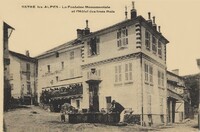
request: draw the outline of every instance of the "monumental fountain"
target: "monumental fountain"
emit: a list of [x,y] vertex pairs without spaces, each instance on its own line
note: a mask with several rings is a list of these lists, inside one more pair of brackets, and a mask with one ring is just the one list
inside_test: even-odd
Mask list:
[[[107,111],[101,112],[103,111],[99,111],[99,84],[100,84],[102,80],[99,79],[96,73],[96,72],[95,68],[92,68],[91,71],[89,80],[86,81],[89,87],[88,91],[89,95],[89,108],[85,110],[84,108],[81,112],[75,112],[69,113],[69,123],[103,123],[110,124],[119,122],[119,118],[120,118],[119,114],[117,113]],[[84,90],[86,90],[85,88]]]

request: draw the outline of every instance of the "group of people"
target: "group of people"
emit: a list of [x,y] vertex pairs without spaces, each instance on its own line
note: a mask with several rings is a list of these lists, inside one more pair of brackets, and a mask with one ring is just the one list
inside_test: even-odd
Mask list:
[[[120,114],[120,121],[119,121],[120,123],[124,122],[124,118],[125,108],[119,103],[114,100],[111,102],[110,112],[114,112]],[[61,112],[61,121],[64,122],[66,121],[66,115],[74,110],[75,108],[68,103],[66,103],[62,105]]]

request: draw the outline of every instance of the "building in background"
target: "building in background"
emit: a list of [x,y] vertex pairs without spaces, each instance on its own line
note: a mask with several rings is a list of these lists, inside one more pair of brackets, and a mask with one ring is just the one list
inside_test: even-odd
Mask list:
[[180,76],[179,75],[179,70],[177,69],[170,72],[171,71],[167,71],[167,102],[168,122],[171,123],[178,122],[182,122],[184,119],[189,117],[191,112],[191,100],[190,96],[189,89],[186,87],[184,78]]
[[10,106],[11,98],[11,89],[9,81],[9,72],[10,74],[9,69],[10,62],[9,53],[9,48],[8,43],[9,45],[9,39],[11,35],[13,30],[15,29],[6,23],[4,22],[2,22],[3,26],[3,63],[4,79],[4,110],[8,110],[9,104]]
[[29,55],[29,51],[26,51],[26,55],[25,55],[11,51],[9,51],[10,63],[9,67],[10,69],[9,77],[11,88],[11,96],[15,99],[16,99],[20,100],[22,104],[28,104],[30,105],[36,103],[37,99],[36,84],[36,67],[37,63],[36,59],[30,57]]
[[86,82],[90,77],[90,69],[96,69],[96,74],[102,81],[98,92],[99,96],[99,104],[100,108],[107,108],[113,99],[121,103],[127,110],[133,110],[135,115],[138,115],[141,123],[148,125],[166,123],[167,121],[167,99],[166,52],[166,45],[169,41],[164,37],[160,31],[160,26],[157,28],[155,21],[155,17],[151,18],[151,13],[146,21],[142,16],[138,16],[134,4],[131,13],[131,18],[127,19],[127,10],[125,13],[125,20],[118,23],[95,32],[90,32],[87,20],[85,29],[77,29],[77,38],[69,42],[54,48],[36,57],[38,60],[38,93],[41,103],[51,104],[54,110],[59,110],[61,105],[66,102],[70,103],[78,109],[85,109],[89,108],[89,96],[88,85]]
[[[52,105],[51,110],[55,111],[59,111],[61,107],[60,106],[64,103],[69,103],[79,109],[79,108],[83,108],[82,104],[83,98],[82,74],[81,67],[82,59],[81,55],[82,47],[81,41],[78,39],[76,39],[69,42],[52,49],[47,51],[44,53],[36,57],[38,61],[38,77],[37,75],[38,81],[38,101],[41,103],[51,104]],[[54,96],[50,97],[50,94]]]

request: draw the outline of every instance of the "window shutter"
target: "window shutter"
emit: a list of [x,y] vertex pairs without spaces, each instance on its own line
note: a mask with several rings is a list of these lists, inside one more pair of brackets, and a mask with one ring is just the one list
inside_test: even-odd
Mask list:
[[90,42],[87,42],[87,48],[88,46],[87,50],[88,48],[87,53],[89,57],[91,55],[91,51]]
[[128,36],[128,29],[126,29],[126,36]]
[[99,53],[99,43],[96,43],[96,47],[97,49],[96,50],[98,55]]

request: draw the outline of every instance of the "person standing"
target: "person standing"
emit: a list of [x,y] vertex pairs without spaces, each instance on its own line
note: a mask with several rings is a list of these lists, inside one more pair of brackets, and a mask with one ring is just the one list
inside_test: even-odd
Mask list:
[[120,115],[120,122],[119,120],[120,123],[124,122],[124,116],[125,108],[119,103],[114,100],[113,100],[111,104],[111,111],[114,112],[121,114]]

